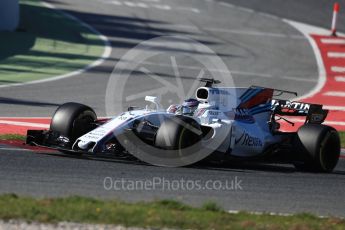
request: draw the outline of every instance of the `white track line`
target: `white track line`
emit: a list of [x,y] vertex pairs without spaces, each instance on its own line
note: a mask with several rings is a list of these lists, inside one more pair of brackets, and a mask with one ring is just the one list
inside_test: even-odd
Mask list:
[[235,8],[236,6],[232,4],[225,2],[219,2],[220,5],[232,8]]
[[345,122],[337,121],[327,121],[327,120],[322,124],[331,125],[345,126]]
[[171,6],[168,5],[154,4],[152,6],[158,9],[165,10],[171,10]]
[[219,32],[237,34],[245,35],[262,36],[273,37],[277,38],[281,38],[296,39],[305,40],[305,37],[300,35],[290,35],[278,33],[273,33],[257,31],[245,30],[234,30],[219,28],[204,28],[205,30]]
[[[329,121],[327,120],[322,124],[331,125],[345,126],[345,122],[339,121]],[[288,119],[293,122],[304,123],[305,121],[305,119],[294,118],[290,118],[292,119]]]
[[136,3],[129,1],[125,1],[123,2],[124,4],[125,5],[129,7],[136,7]]
[[110,57],[112,49],[111,44],[107,37],[102,34],[97,30],[86,23],[82,21],[76,17],[59,9],[58,9],[53,5],[49,3],[45,2],[41,3],[46,7],[57,11],[62,14],[66,17],[71,19],[77,22],[88,29],[94,33],[98,35],[99,38],[103,41],[104,45],[104,49],[103,53],[100,58],[83,68],[66,74],[59,75],[54,77],[50,77],[45,79],[28,82],[24,83],[20,83],[5,85],[0,85],[0,88],[5,88],[10,87],[27,85],[36,84],[54,81],[63,79],[71,77],[82,74],[91,69],[100,65],[107,59]]
[[[200,29],[195,26],[182,24],[173,24],[169,25],[169,27],[174,28],[178,28],[192,30],[201,32]],[[166,25],[163,26],[166,27]],[[162,27],[157,27],[160,28]]]
[[335,79],[335,81],[340,82],[345,82],[345,76],[336,76]]
[[195,13],[200,13],[200,10],[196,8],[190,8],[191,11]]
[[138,7],[145,8],[149,8],[149,7],[146,3],[138,2],[137,5]]
[[232,8],[236,8],[238,10],[244,11],[244,12],[249,13],[253,13],[256,11],[254,10],[253,9],[240,6],[236,6],[232,4],[225,2],[220,2],[217,4],[227,7]]
[[262,12],[258,12],[259,15],[270,18],[271,19],[276,19],[274,20],[281,19],[277,16],[266,13]]
[[[122,6],[122,3],[118,1],[111,1],[110,3],[118,6]],[[108,2],[107,1],[107,3],[108,3]]]
[[281,77],[280,78],[288,80],[296,81],[305,82],[317,82],[317,80],[316,79],[302,78],[307,76],[300,77],[288,76],[283,76]]
[[[288,80],[306,82],[316,82],[316,80],[314,79],[307,79],[299,77],[289,76],[276,76],[269,74],[253,72],[248,72],[232,70],[228,71],[229,70],[215,69],[207,69],[211,72],[220,73],[229,73],[234,75],[238,75],[246,77],[253,77],[272,78],[278,78]],[[169,64],[156,63],[154,62],[145,61],[141,63],[143,64],[157,66],[171,68],[171,65]],[[196,70],[201,70],[201,67],[193,66],[179,65],[179,68],[183,69]]]
[[12,125],[19,126],[31,127],[44,128],[49,128],[49,125],[47,124],[34,123],[28,122],[11,121],[6,120],[0,120],[0,124]]
[[244,7],[238,6],[237,5],[237,9],[238,9],[245,12],[249,13],[253,13],[256,12],[252,9]]
[[327,91],[329,92],[325,92],[324,95],[327,96],[343,97],[345,97],[345,92],[341,91]]
[[327,55],[329,58],[345,58],[345,53],[335,52],[328,52]]
[[[236,34],[254,36],[265,36],[273,38],[279,38],[277,39],[283,38],[292,39],[305,40],[305,37],[301,35],[291,35],[279,33],[267,33],[259,31],[249,30],[243,30],[231,29],[219,28],[203,27],[202,29],[206,31],[210,31],[226,33]],[[181,28],[201,32],[201,30],[195,26],[179,24],[171,24],[173,25],[169,25],[169,27],[177,28]]]
[[343,73],[345,72],[345,67],[339,66],[332,66],[331,69],[332,72],[336,72]]
[[324,105],[323,108],[328,110],[341,111],[345,111],[345,106],[336,106]]
[[318,46],[315,41],[309,34],[316,33],[320,34],[329,33],[329,31],[324,29],[306,24],[293,21],[285,19],[282,20],[286,22],[298,30],[306,37],[310,44],[314,53],[316,60],[317,63],[319,76],[317,85],[310,91],[304,95],[294,99],[296,101],[304,99],[313,96],[319,92],[321,91],[325,84],[327,79],[326,76],[326,72],[322,57],[320,52]]
[[[272,19],[276,20],[280,20],[282,19],[277,16],[262,12],[259,12],[253,9],[245,7],[235,5],[225,2],[218,2],[218,4],[223,6],[231,8],[235,8],[244,12],[252,14],[252,13],[256,13],[262,16]],[[210,2],[213,0],[207,0],[206,1]]]
[[345,44],[345,39],[340,39],[334,38],[336,39],[330,38],[323,38],[325,39],[321,39],[321,42],[325,44]]
[[196,8],[181,7],[178,7],[174,9],[179,10],[190,11],[196,13],[200,13],[200,10]]

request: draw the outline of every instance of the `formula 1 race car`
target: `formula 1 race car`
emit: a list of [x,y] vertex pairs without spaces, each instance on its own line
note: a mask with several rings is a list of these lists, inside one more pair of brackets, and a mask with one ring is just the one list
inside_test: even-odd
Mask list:
[[[157,97],[146,96],[145,100],[153,104],[155,108],[147,108],[129,107],[127,111],[117,116],[106,119],[98,119],[93,109],[85,105],[71,102],[61,105],[53,115],[49,130],[28,130],[26,144],[48,147],[70,154],[76,153],[124,155],[129,155],[141,160],[152,164],[170,166],[179,166],[191,164],[206,159],[214,154],[224,159],[262,160],[267,161],[293,163],[298,170],[305,170],[319,172],[331,172],[337,164],[340,154],[340,140],[338,132],[333,128],[322,124],[326,119],[328,111],[323,109],[321,105],[278,99],[281,95],[292,92],[256,86],[246,88],[226,87],[213,87],[220,81],[204,78],[200,80],[207,83],[204,87],[199,87],[196,91],[196,98],[187,99],[182,105],[172,105],[166,110],[161,107]],[[305,116],[305,123],[295,132],[281,132],[280,127],[280,122],[287,122],[294,125],[287,119],[290,116]],[[197,152],[208,152],[205,154],[193,154]],[[151,159],[161,159],[157,161]]]

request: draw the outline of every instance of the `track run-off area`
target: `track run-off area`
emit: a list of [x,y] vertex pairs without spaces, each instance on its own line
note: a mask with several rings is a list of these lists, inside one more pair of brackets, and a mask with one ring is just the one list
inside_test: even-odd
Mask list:
[[[314,51],[319,68],[319,77],[318,82],[315,88],[306,94],[295,99],[302,102],[318,104],[324,105],[324,109],[329,109],[329,114],[324,124],[334,127],[340,131],[345,131],[345,37],[341,36],[336,36],[338,37],[327,35],[329,31],[294,22],[287,22],[293,25],[304,33],[309,40]],[[0,117],[0,134],[26,134],[26,130],[29,128],[34,129],[49,129],[50,117]],[[283,128],[286,130],[296,130],[299,126],[303,124],[305,120],[300,118],[289,119],[297,124],[294,128],[293,128],[283,123]],[[314,33],[313,29],[320,33]]]

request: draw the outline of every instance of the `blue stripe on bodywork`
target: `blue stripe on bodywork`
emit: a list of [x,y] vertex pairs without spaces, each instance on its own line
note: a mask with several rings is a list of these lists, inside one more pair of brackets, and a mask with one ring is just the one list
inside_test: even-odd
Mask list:
[[242,100],[241,103],[244,103],[248,101],[253,97],[262,91],[264,89],[250,89],[247,91],[248,93],[245,92],[241,97],[240,99]]

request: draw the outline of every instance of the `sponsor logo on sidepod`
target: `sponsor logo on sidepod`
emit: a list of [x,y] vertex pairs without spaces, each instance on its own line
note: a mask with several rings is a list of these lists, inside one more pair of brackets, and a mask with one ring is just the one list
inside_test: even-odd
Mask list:
[[235,144],[239,144],[239,142],[242,146],[255,147],[262,147],[263,145],[261,139],[257,137],[253,137],[248,134],[249,133],[244,132],[243,133],[240,138],[235,140]]

